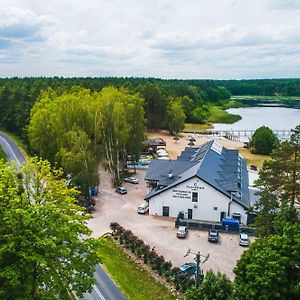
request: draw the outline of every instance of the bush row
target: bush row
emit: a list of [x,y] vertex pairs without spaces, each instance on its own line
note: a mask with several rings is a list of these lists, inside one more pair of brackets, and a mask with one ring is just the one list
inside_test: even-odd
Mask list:
[[195,280],[190,278],[185,274],[181,272],[179,268],[175,267],[172,267],[172,263],[170,261],[166,261],[164,257],[156,253],[155,249],[146,244],[129,230],[124,229],[122,226],[114,222],[109,225],[112,230],[112,234],[117,241],[126,248],[131,250],[131,252],[143,260],[145,264],[149,264],[153,270],[157,271],[159,275],[164,277],[168,282],[173,282],[177,290],[184,292],[189,288],[195,284]]

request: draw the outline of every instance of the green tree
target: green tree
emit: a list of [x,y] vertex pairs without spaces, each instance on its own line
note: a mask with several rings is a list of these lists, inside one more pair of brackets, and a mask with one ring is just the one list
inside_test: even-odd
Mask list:
[[130,154],[137,157],[141,150],[144,139],[145,123],[143,106],[144,104],[143,98],[138,94],[130,94],[126,89],[119,90],[113,87],[103,88],[101,92],[94,94],[95,100],[95,124],[97,124],[96,131],[110,171],[114,177],[114,183],[117,184],[120,182],[120,173],[126,162],[127,154]]
[[267,300],[295,300],[300,298],[300,274],[299,270],[300,252],[300,228],[299,223],[291,226],[286,226],[281,235],[272,235],[269,237],[260,238],[251,245],[248,250],[243,253],[234,270],[235,276],[234,287],[235,285],[234,299],[243,300],[254,300],[258,299]]
[[90,217],[83,212],[81,208],[75,205],[77,192],[74,188],[68,188],[60,170],[52,169],[49,162],[33,159],[23,167],[20,173],[0,161],[0,289],[0,299],[69,299],[73,291],[79,296],[90,289],[94,281],[93,275],[98,258],[97,254],[98,242],[90,237],[91,232],[86,224]]
[[262,126],[255,131],[251,139],[251,143],[250,144],[252,152],[257,153],[255,154],[269,155],[275,147],[278,142],[278,139],[274,132],[269,128],[265,126]]
[[190,300],[228,300],[232,293],[232,286],[231,282],[226,275],[219,272],[216,274],[209,270],[206,274],[199,288],[194,287],[190,288],[187,292],[187,299]]
[[140,91],[143,96],[145,100],[144,103],[144,107],[145,113],[147,120],[147,125],[149,129],[154,129],[163,128],[164,126],[166,115],[166,108],[167,104],[166,97],[163,96],[158,86],[154,84],[146,84],[140,88]]
[[169,103],[167,112],[168,118],[168,129],[171,134],[178,135],[178,133],[184,129],[185,119],[186,117],[184,111],[180,102],[175,100],[170,99],[170,103]]
[[259,180],[256,182],[259,189],[260,200],[256,203],[255,208],[258,213],[255,222],[255,226],[259,235],[264,236],[274,233],[281,233],[283,226],[287,223],[295,223],[298,219],[295,205],[299,205],[300,201],[300,124],[293,131],[290,141],[281,141],[271,155],[271,160],[266,160],[259,174]]
[[89,194],[89,187],[96,185],[98,181],[97,171],[99,155],[99,147],[93,140],[95,131],[94,127],[92,106],[94,99],[88,90],[77,87],[73,87],[69,93],[54,91],[50,89],[42,94],[39,100],[34,106],[31,112],[31,117],[28,129],[29,138],[31,147],[37,154],[53,163],[57,163],[64,168],[65,172],[71,175],[73,185],[79,186],[82,193],[86,196]]

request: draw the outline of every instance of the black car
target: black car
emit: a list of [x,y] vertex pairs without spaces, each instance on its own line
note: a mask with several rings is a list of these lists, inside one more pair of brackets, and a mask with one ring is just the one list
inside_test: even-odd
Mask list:
[[208,236],[208,241],[211,242],[218,242],[219,240],[219,232],[216,230],[211,229],[210,231],[209,229]]

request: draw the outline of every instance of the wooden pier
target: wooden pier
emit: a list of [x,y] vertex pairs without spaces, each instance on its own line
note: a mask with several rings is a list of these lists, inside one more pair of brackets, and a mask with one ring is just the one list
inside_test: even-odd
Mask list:
[[[239,141],[242,137],[244,139],[245,137],[250,139],[254,133],[256,131],[254,130],[245,129],[243,130],[238,130],[233,129],[229,130],[209,130],[198,132],[192,132],[190,133],[199,134],[208,135],[220,137],[224,137],[228,139],[233,140]],[[285,139],[289,139],[292,133],[291,130],[273,130],[273,131],[278,137],[279,138]]]

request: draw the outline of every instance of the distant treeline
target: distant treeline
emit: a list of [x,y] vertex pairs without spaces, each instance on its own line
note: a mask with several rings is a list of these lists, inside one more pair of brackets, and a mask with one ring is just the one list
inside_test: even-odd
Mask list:
[[83,87],[91,90],[91,92],[96,92],[107,86],[113,86],[119,88],[124,88],[130,92],[134,93],[139,92],[145,100],[144,103],[145,116],[147,120],[147,127],[151,129],[164,128],[166,125],[168,104],[172,101],[179,101],[186,115],[186,121],[193,123],[205,123],[209,114],[207,105],[211,103],[216,104],[222,100],[230,99],[230,94],[226,88],[219,86],[217,82],[211,81],[183,80],[164,80],[152,78],[117,78],[113,77],[97,78],[68,78],[54,77],[52,78],[40,77],[38,78],[18,78],[0,79],[0,126],[10,131],[14,132],[25,139],[27,135],[26,131],[26,127],[29,123],[30,111],[42,91],[51,88],[61,94],[70,91],[72,87],[77,86]]
[[51,88],[61,93],[69,91],[72,87],[77,86],[87,88],[94,92],[100,91],[103,87],[112,86],[119,88],[124,88],[130,92],[134,93],[139,92],[145,100],[144,104],[145,116],[147,120],[147,127],[150,129],[166,128],[168,105],[172,102],[180,102],[185,114],[186,122],[191,123],[206,123],[209,117],[212,113],[212,105],[219,105],[224,109],[227,105],[223,102],[230,98],[230,94],[235,95],[275,95],[296,96],[300,96],[300,79],[243,80],[167,80],[155,78],[124,78],[126,77],[84,78],[40,77],[38,78],[4,78],[0,79],[0,127],[4,127],[8,130],[16,133],[24,138],[27,136],[26,131],[26,127],[29,121],[30,111],[42,91]]
[[250,95],[273,96],[300,96],[300,79],[255,79],[251,80],[221,80],[216,82],[216,84],[226,87],[232,95]]

